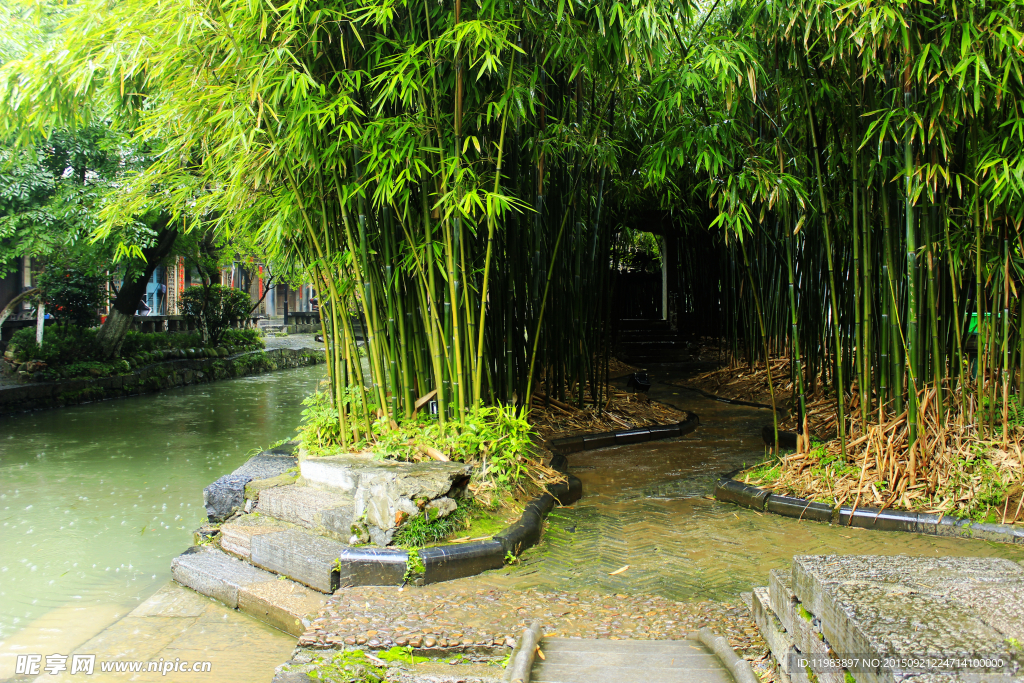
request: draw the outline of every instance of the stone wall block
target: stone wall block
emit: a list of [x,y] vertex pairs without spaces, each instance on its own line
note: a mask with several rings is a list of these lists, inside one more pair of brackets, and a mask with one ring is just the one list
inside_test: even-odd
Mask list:
[[342,543],[299,529],[294,528],[252,537],[250,560],[258,566],[288,577],[324,593],[331,593],[339,587],[337,564],[342,550],[347,547]]
[[194,547],[171,561],[172,578],[179,583],[200,593],[217,599],[233,608],[237,607],[239,588],[246,586],[276,580],[276,576],[253,566],[241,560],[235,559],[218,550]]

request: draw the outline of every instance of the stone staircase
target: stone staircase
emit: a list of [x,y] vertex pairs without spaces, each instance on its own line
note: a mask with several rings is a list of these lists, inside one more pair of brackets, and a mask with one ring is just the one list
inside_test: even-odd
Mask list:
[[662,641],[550,638],[544,638],[539,645],[545,659],[535,658],[529,681],[533,683],[731,683],[735,680],[716,655],[696,640],[678,640]]
[[297,457],[288,449],[263,452],[232,473],[212,484],[203,492],[211,524],[198,531],[199,543],[172,561],[172,576],[177,582],[255,616],[290,633],[301,635],[330,593],[343,586],[400,584],[421,566],[410,568],[408,552],[385,547],[400,525],[417,516],[442,517],[452,512],[469,483],[470,465],[450,462],[402,463],[375,460],[371,455],[351,455],[311,458]]

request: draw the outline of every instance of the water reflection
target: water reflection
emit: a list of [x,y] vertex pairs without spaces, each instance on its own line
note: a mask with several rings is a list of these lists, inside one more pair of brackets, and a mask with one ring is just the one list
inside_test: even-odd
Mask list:
[[242,463],[250,451],[293,434],[300,415],[302,397],[311,391],[324,372],[322,366],[267,374],[136,397],[0,419],[0,609],[0,638],[6,638],[53,609],[71,610],[80,605],[132,607],[167,581],[170,559],[190,544],[191,532],[203,522],[202,487]]

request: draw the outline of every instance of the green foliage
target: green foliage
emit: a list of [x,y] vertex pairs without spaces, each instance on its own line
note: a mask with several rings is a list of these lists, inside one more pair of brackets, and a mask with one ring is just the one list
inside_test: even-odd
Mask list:
[[413,655],[413,648],[395,646],[387,650],[370,655],[359,649],[347,650],[316,656],[312,662],[315,668],[308,674],[311,678],[328,683],[389,683],[395,679],[390,679],[387,664],[394,663],[412,666],[429,658]]
[[263,334],[259,329],[250,327],[245,328],[229,328],[223,331],[220,340],[221,344],[244,347],[264,347]]
[[417,578],[422,577],[425,571],[425,566],[420,556],[417,548],[410,548],[407,553],[407,565],[403,580],[407,583],[412,583]]
[[230,329],[231,324],[247,317],[252,307],[250,295],[245,291],[217,284],[192,286],[180,294],[179,307],[182,313],[200,329],[204,341],[209,345],[215,346],[219,344],[226,330]]
[[126,333],[121,350],[122,356],[129,357],[137,355],[141,353],[167,349],[193,348],[201,345],[201,338],[198,332],[152,333],[147,333],[131,330]]
[[398,547],[414,549],[436,544],[446,540],[466,529],[469,518],[473,510],[473,504],[465,499],[457,501],[457,508],[447,516],[431,518],[431,509],[425,509],[419,514],[404,524],[397,530],[393,539],[393,545]]
[[96,360],[101,356],[95,342],[96,331],[92,329],[85,329],[71,325],[72,326],[47,327],[44,332],[42,347],[38,346],[35,340],[36,332],[35,328],[24,328],[14,333],[9,344],[9,350],[12,350],[16,362],[35,360],[44,362],[51,366],[67,365],[78,362]]
[[90,327],[98,322],[98,310],[104,303],[106,295],[104,288],[106,277],[93,266],[87,266],[80,263],[55,262],[48,265],[37,277],[37,284],[47,305],[47,312],[64,325],[73,325],[84,328]]
[[[511,490],[522,484],[528,472],[529,462],[536,457],[532,428],[526,418],[526,411],[512,406],[481,406],[468,414],[464,424],[453,422],[443,423],[429,415],[422,414],[401,421],[396,429],[384,419],[376,419],[360,441],[350,445],[349,449],[367,449],[384,458],[408,461],[424,459],[424,450],[432,448],[454,461],[478,463],[480,467],[479,479],[492,481],[499,491]],[[335,452],[341,448],[338,414],[328,388],[323,388],[304,399],[300,437],[309,452],[314,455]],[[349,387],[342,392],[342,402],[350,410],[364,400],[367,392],[363,389]]]

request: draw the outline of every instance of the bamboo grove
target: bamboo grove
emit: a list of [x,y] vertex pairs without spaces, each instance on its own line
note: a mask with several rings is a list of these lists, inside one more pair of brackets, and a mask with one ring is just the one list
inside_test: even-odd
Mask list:
[[250,230],[307,269],[318,290],[341,441],[358,440],[376,424],[393,425],[435,401],[439,420],[460,419],[480,403],[528,404],[537,387],[559,398],[602,405],[608,356],[611,223],[604,205],[620,163],[614,131],[622,128],[620,111],[634,109],[641,66],[659,62],[668,22],[685,22],[689,10],[663,2],[626,9],[617,3],[572,6],[497,2],[290,2],[280,5],[244,0],[217,3],[144,1],[98,6],[77,16],[75,38],[64,47],[7,68],[5,112],[19,134],[86,119],[82,100],[105,101],[112,121],[133,131],[136,143],[158,146],[163,154],[112,201],[106,215],[112,224],[159,204],[183,221],[215,223],[227,230]]
[[[692,100],[668,130],[694,158],[711,157],[706,176],[686,169],[683,178],[711,201],[710,208],[684,220],[678,256],[685,317],[697,331],[726,339],[734,357],[751,363],[768,355],[788,354],[799,411],[820,376],[836,394],[841,440],[853,420],[861,426],[906,412],[912,446],[926,407],[943,419],[954,402],[963,405],[984,430],[1003,429],[1024,381],[1023,215],[1024,119],[1021,112],[1024,5],[1017,3],[809,3],[731,9],[721,15],[721,41],[750,32],[752,52],[731,51],[745,58],[746,72],[718,92],[720,103]],[[702,137],[716,125],[729,130],[712,154]],[[670,166],[677,147],[657,150],[663,167]],[[726,229],[708,234],[709,222]]]
[[534,391],[600,407],[614,323],[611,317],[616,235],[621,228],[657,231],[673,239],[683,331],[723,337],[736,357],[749,361],[789,353],[799,402],[822,380],[835,395],[842,427],[905,411],[916,429],[920,396],[931,387],[930,409],[940,411],[968,396],[976,420],[995,428],[1024,382],[1024,244],[1022,75],[1024,7],[1020,2],[718,1],[698,8],[670,0],[520,2],[433,0],[283,2],[126,0],[76,13],[68,45],[5,67],[0,77],[5,134],[26,136],[102,115],[131,133],[136,144],[161,149],[157,162],[131,179],[105,209],[108,226],[161,206],[183,222],[211,222],[228,231],[246,230],[302,264],[317,284],[341,440],[358,439],[376,422],[397,423],[436,399],[440,420],[461,420],[480,403],[528,403]]

